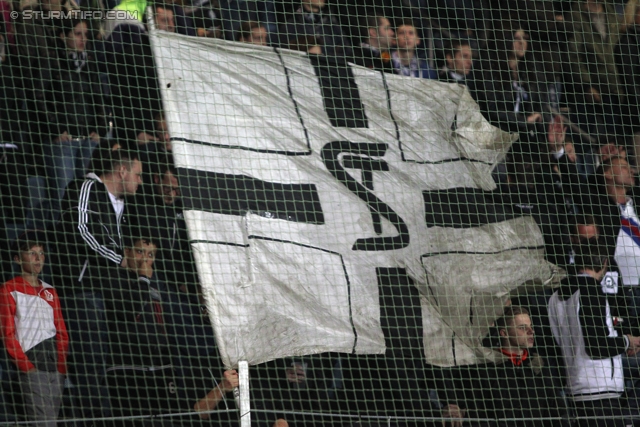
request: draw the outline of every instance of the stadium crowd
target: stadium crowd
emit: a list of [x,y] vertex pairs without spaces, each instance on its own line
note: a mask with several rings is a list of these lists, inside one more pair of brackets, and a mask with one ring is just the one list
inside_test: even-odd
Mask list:
[[[640,192],[636,167],[640,165],[640,9],[635,1],[574,0],[413,0],[331,5],[322,0],[279,3],[272,0],[181,0],[151,4],[157,29],[197,37],[212,37],[265,46],[289,48],[402,76],[466,85],[489,122],[520,137],[493,175],[499,187],[491,195],[507,212],[533,216],[543,233],[547,259],[567,271],[567,277],[556,291],[514,295],[483,344],[495,350],[497,363],[447,368],[428,367],[422,363],[422,324],[419,299],[381,302],[388,318],[403,317],[403,326],[384,333],[404,337],[383,356],[326,354],[278,360],[252,368],[251,387],[254,425],[441,425],[440,416],[453,425],[550,425],[619,426],[640,423],[639,364],[640,340],[640,221],[633,201]],[[202,296],[183,216],[179,176],[172,159],[171,139],[164,118],[146,20],[146,1],[0,0],[0,186],[2,203],[0,317],[5,356],[1,365],[0,421],[31,420],[46,424],[178,426],[238,422],[233,392],[238,385],[238,373],[222,366]],[[76,9],[128,11],[134,18],[106,21],[43,18],[52,12]],[[411,286],[409,275],[399,269],[388,271],[390,286]],[[22,11],[41,11],[36,19],[25,19]],[[171,412],[182,416],[152,417]]]

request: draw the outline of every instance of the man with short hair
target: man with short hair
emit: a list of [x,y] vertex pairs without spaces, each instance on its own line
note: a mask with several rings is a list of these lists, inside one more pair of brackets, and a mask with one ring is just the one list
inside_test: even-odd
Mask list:
[[166,31],[172,33],[176,33],[174,11],[169,7],[165,7],[159,5],[155,7],[155,23],[158,30]]
[[577,415],[584,418],[578,424],[582,426],[625,426],[625,411],[620,399],[625,389],[622,362],[622,354],[633,355],[640,351],[640,338],[629,333],[621,337],[615,326],[619,319],[613,315],[621,310],[617,307],[619,287],[614,281],[602,281],[607,271],[608,255],[606,248],[597,244],[582,244],[576,248],[576,260],[577,275],[567,278],[549,300],[549,318],[554,337],[561,348],[566,369],[567,387],[576,407]]
[[141,182],[142,165],[135,154],[119,150],[110,152],[110,160],[105,171],[87,174],[86,179],[73,182],[69,185],[63,205],[63,211],[56,229],[56,240],[59,244],[57,254],[63,262],[59,265],[62,277],[69,278],[72,282],[64,280],[60,284],[60,289],[72,292],[89,288],[99,292],[101,280],[107,280],[111,270],[124,265],[121,229],[125,206],[125,196],[135,194]]
[[254,21],[244,21],[240,26],[237,37],[237,41],[244,43],[257,45],[260,46],[268,46],[268,33],[266,27],[258,22]]
[[71,344],[69,372],[75,387],[81,412],[84,417],[102,417],[111,415],[108,393],[102,382],[105,366],[105,356],[108,352],[102,291],[111,285],[111,281],[126,265],[121,227],[125,221],[125,196],[135,194],[141,182],[142,165],[135,154],[123,150],[109,152],[109,157],[105,164],[105,170],[87,174],[86,179],[72,182],[67,189],[60,220],[52,240],[52,254],[56,259],[52,265],[54,283],[63,296],[62,301],[69,327]]
[[632,167],[624,156],[614,156],[604,161],[596,173],[598,183],[591,190],[582,195],[582,210],[587,213],[592,213],[601,227],[602,236],[610,257],[616,260],[624,286],[636,286],[640,284],[640,232],[638,228],[640,224],[633,197],[633,191],[636,187],[635,176],[636,170]]
[[453,40],[445,53],[445,66],[440,70],[439,77],[441,81],[452,83],[457,83],[467,85],[467,79],[470,77],[473,65],[473,50],[469,41]]
[[366,32],[362,38],[360,45],[353,48],[353,62],[357,64],[368,68],[393,73],[393,67],[391,61],[391,50],[396,44],[395,33],[388,18],[382,15],[368,16],[366,22],[362,25],[366,26]]
[[429,67],[427,61],[418,57],[416,49],[422,43],[416,28],[411,20],[405,20],[400,22],[396,29],[396,41],[397,49],[391,53],[392,61],[396,74],[412,77],[431,79],[437,79],[437,75],[436,71]]
[[551,425],[561,425],[561,422],[551,420],[541,421],[542,417],[558,417],[564,407],[556,397],[556,384],[553,376],[546,366],[543,358],[533,351],[535,342],[533,325],[527,309],[519,306],[505,307],[503,316],[495,322],[500,338],[500,348],[494,350],[495,363],[443,369],[443,383],[439,384],[439,396],[447,402],[443,409],[443,416],[453,418],[461,418],[468,416],[472,418],[507,419],[519,418],[518,424],[526,426]]
[[292,14],[284,25],[282,32],[284,36],[280,43],[283,47],[305,38],[315,37],[318,45],[321,45],[324,55],[336,58],[351,57],[351,49],[345,42],[341,27],[330,9],[327,5],[325,0],[301,0],[299,8]]

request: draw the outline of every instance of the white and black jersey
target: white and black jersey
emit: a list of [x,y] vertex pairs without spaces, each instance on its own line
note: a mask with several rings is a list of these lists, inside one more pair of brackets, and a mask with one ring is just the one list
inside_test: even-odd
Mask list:
[[566,367],[568,387],[575,401],[586,401],[620,397],[625,388],[622,368],[622,355],[629,346],[627,336],[620,336],[614,327],[614,318],[612,307],[617,306],[618,283],[613,276],[608,276],[608,280],[598,281],[587,275],[580,275],[567,279],[551,297],[549,303],[549,320],[555,338],[562,351]]

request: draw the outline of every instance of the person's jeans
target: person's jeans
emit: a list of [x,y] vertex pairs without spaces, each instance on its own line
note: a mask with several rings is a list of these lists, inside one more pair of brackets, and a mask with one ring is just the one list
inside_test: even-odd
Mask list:
[[39,421],[38,425],[46,427],[56,427],[63,394],[64,379],[63,375],[57,372],[47,372],[35,370],[27,373],[20,372],[20,385],[23,396],[26,413],[28,420]]
[[0,363],[0,422],[4,422],[15,421],[15,417],[8,409],[7,402],[4,396],[5,384],[9,382],[8,377],[6,370],[4,366],[5,361],[3,359]]
[[51,220],[57,220],[67,185],[74,179],[84,177],[90,161],[92,153],[98,143],[89,138],[75,138],[71,140],[56,143],[51,142],[43,147],[45,166],[46,164],[47,184],[49,192],[49,198],[48,207],[51,213]]
[[74,386],[72,390],[75,397],[75,401],[79,406],[77,413],[86,418],[111,416],[111,408],[108,388],[105,383],[105,377],[107,358],[110,351],[108,343],[108,334],[104,301],[100,293],[85,292],[75,294],[62,299],[65,321],[69,334],[70,350],[68,368],[70,379]]

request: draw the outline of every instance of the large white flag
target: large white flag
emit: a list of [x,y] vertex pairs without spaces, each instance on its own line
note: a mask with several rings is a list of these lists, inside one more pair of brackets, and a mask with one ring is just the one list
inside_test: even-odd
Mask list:
[[385,338],[381,324],[381,308],[393,324],[380,290],[388,271],[405,271],[413,281],[396,285],[395,293],[418,296],[422,324],[414,332],[423,334],[426,362],[442,365],[473,363],[483,356],[479,343],[510,291],[524,282],[547,282],[554,270],[544,259],[543,239],[533,219],[516,216],[486,200],[485,193],[496,188],[490,173],[514,141],[512,136],[488,125],[464,86],[384,74],[359,67],[330,63],[323,57],[153,31],[152,42],[186,210],[185,215],[200,277],[224,363],[232,367],[242,359],[254,364],[282,357],[331,351],[364,354],[385,352]]

